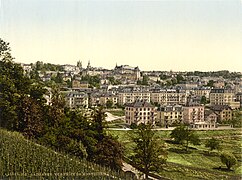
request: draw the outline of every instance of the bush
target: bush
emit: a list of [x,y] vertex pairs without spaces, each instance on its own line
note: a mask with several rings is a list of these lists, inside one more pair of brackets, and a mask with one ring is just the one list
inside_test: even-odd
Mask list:
[[228,152],[223,152],[220,157],[221,158],[221,162],[227,166],[227,167],[229,171],[231,167],[234,166],[237,162],[237,160],[233,154]]

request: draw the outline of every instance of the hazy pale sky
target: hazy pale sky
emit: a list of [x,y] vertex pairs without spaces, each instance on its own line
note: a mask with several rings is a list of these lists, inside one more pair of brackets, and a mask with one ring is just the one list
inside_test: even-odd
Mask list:
[[92,66],[99,67],[114,68],[115,65],[127,64],[133,66],[139,66],[141,70],[199,70],[204,71],[219,70],[242,71],[242,4],[240,0],[180,0],[158,1],[111,0],[107,1],[101,0],[96,1],[80,0],[0,0],[0,38],[10,43],[12,54],[18,62],[30,63],[38,60],[58,64],[75,64],[80,59],[85,67],[89,59]]

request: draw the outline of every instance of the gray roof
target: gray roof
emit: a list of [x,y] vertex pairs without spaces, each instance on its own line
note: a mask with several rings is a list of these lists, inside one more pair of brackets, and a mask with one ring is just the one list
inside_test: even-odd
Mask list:
[[136,101],[136,102],[125,105],[128,107],[156,107],[150,103],[146,101]]

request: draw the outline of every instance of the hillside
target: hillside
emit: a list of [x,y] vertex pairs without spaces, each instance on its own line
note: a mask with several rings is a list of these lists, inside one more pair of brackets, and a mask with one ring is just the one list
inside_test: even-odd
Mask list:
[[67,179],[71,179],[75,178],[80,179],[129,179],[129,177],[125,177],[123,172],[115,172],[90,162],[65,155],[56,152],[47,148],[25,139],[22,135],[16,132],[11,132],[1,129],[0,130],[0,179],[6,178],[15,179],[59,179],[63,178]]

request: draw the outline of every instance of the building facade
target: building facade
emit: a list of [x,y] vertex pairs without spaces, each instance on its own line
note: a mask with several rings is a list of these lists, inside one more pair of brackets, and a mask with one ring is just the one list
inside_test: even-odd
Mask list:
[[164,89],[157,91],[153,91],[151,94],[150,100],[154,103],[157,103],[161,105],[177,105],[175,104],[185,105],[187,100],[186,93],[185,91],[172,89]]
[[191,123],[195,123],[204,121],[204,106],[200,105],[191,105],[189,106],[184,106],[183,109],[183,117],[184,123],[191,124]]
[[173,106],[169,105],[167,106],[161,106],[157,111],[157,116],[156,121],[158,125],[167,127],[168,126],[169,126],[182,123],[183,121],[183,107],[180,105],[175,105]]
[[131,91],[129,92],[119,92],[118,95],[118,103],[121,105],[132,103],[138,100],[141,101],[141,100],[143,101],[150,102],[150,92],[146,91]]
[[156,107],[152,105],[148,102],[144,101],[136,101],[136,102],[129,104],[128,103],[125,107],[125,117],[126,123],[130,124],[134,123],[138,125],[142,123],[146,124],[149,123],[154,124],[156,119]]
[[73,108],[88,108],[88,96],[87,94],[83,92],[72,91],[68,93],[67,93],[65,98],[66,104],[67,107],[75,109]]
[[218,105],[227,105],[231,106],[232,109],[236,109],[240,107],[240,103],[235,101],[236,99],[235,94],[231,91],[233,90],[219,89],[212,89],[210,93],[210,104],[211,106]]

